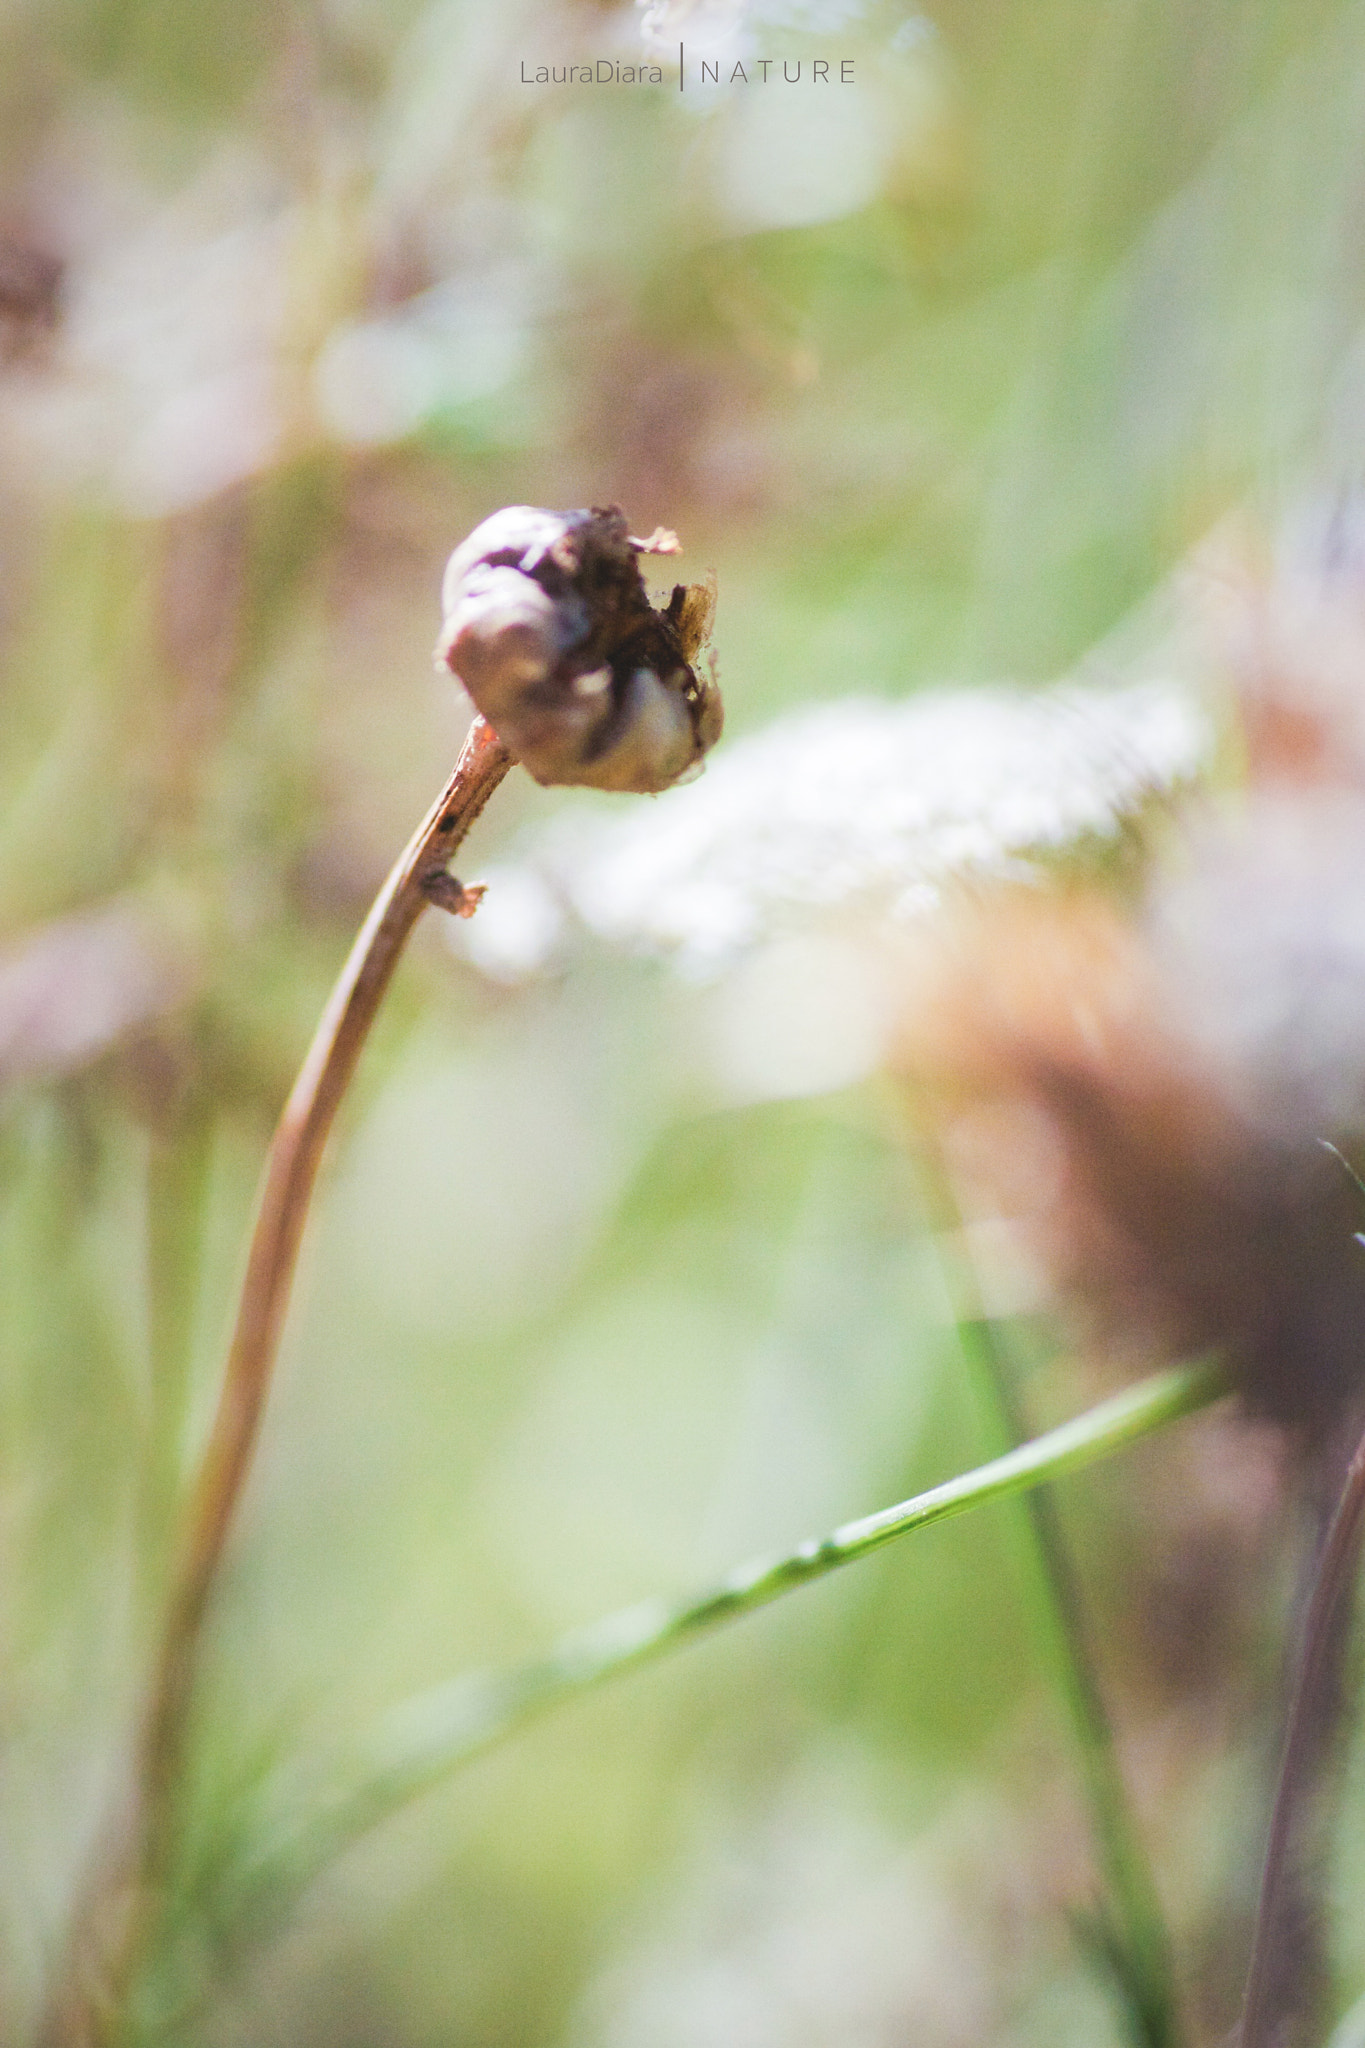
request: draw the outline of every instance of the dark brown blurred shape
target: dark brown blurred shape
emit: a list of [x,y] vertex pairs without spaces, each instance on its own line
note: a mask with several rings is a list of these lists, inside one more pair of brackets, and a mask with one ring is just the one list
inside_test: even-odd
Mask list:
[[906,1036],[906,1066],[944,1088],[948,1104],[1005,1107],[1046,1164],[1030,1175],[1002,1155],[998,1172],[1056,1278],[1109,1345],[1130,1354],[1224,1353],[1251,1408],[1318,1442],[1330,1434],[1365,1380],[1365,1201],[1326,1141],[1365,1163],[1365,613],[1365,544],[1358,504],[1302,522],[1264,566],[1216,564],[1205,609],[1238,706],[1250,774],[1245,792],[1205,799],[1137,905],[1127,909],[1093,891],[1044,899],[1019,891],[965,918],[952,935],[937,996]]
[[60,315],[63,266],[58,258],[24,238],[0,230],[0,362],[11,361],[29,353],[56,330]]

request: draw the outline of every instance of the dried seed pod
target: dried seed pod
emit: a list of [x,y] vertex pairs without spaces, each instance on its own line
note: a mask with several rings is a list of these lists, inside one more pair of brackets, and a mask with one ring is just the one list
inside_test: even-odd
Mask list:
[[459,677],[479,710],[537,781],[653,793],[668,787],[699,762],[722,730],[720,693],[692,667],[709,629],[715,601],[713,584],[677,585],[663,611],[651,605],[640,574],[639,554],[675,551],[674,536],[655,534],[646,542],[632,540],[618,508],[563,513],[511,506],[486,519],[452,554],[443,581],[444,622],[435,657]]

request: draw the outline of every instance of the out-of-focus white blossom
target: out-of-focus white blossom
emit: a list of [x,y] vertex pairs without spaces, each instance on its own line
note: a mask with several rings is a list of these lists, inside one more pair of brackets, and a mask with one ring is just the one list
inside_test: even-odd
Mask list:
[[493,977],[514,980],[553,963],[578,934],[631,951],[670,957],[688,978],[709,979],[772,939],[810,929],[833,913],[868,912],[908,921],[935,906],[953,881],[1038,876],[1045,861],[1089,839],[1112,837],[1154,797],[1195,777],[1211,751],[1211,724],[1192,694],[1168,682],[1113,690],[1069,688],[1033,693],[1003,688],[945,692],[898,703],[853,698],[798,712],[719,753],[702,780],[616,818],[565,816],[529,844],[519,862],[488,874],[489,894],[476,919],[458,926],[454,942]]
[[897,110],[875,93],[809,96],[774,91],[731,100],[715,164],[716,197],[730,223],[742,233],[809,225],[842,217],[873,202],[889,174],[899,137]]
[[698,44],[738,32],[747,24],[812,34],[829,34],[860,22],[869,12],[867,0],[635,0],[641,16],[641,33],[646,41],[663,43],[683,39]]
[[744,0],[635,0],[640,16],[640,33],[646,45],[661,45],[689,39],[699,48],[721,43],[739,35],[751,10]]
[[77,1071],[121,1039],[161,1017],[189,999],[199,980],[202,966],[192,931],[174,906],[128,896],[58,920],[8,945],[0,954],[0,1087],[25,1079]]
[[305,222],[261,157],[244,147],[225,145],[181,192],[166,199],[146,189],[125,169],[126,138],[116,121],[95,111],[89,136],[60,135],[51,146],[46,209],[51,235],[67,260],[61,325],[44,370],[7,385],[1,421],[12,465],[28,466],[77,488],[94,487],[135,514],[160,515],[198,502],[268,467],[279,455],[290,423],[287,368],[292,280]]
[[486,270],[468,285],[448,280],[384,314],[342,322],[327,338],[314,369],[314,396],[322,422],[331,435],[345,445],[376,446],[403,439],[445,409],[489,397],[507,386],[523,367],[530,336],[524,277],[515,265]]

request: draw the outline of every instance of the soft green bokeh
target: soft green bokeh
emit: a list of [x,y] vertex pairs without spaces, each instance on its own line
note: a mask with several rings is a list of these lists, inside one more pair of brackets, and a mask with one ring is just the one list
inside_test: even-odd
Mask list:
[[[174,1488],[207,1417],[265,1138],[367,901],[454,757],[462,714],[429,662],[444,553],[499,504],[621,502],[639,533],[663,521],[720,580],[719,670],[736,734],[807,698],[1061,672],[1123,620],[1222,516],[1358,470],[1365,399],[1365,7],[1327,0],[980,0],[771,9],[746,31],[761,54],[854,61],[845,127],[802,111],[817,87],[526,87],[519,66],[641,56],[630,8],[329,0],[283,10],[219,0],[12,0],[0,13],[0,255],[32,250],[65,266],[54,318],[0,266],[0,1490],[0,2034],[23,2041],[76,1879],[114,1800],[157,1609]],[[605,1607],[692,1583],[974,1464],[989,1450],[892,1107],[872,1085],[815,1101],[730,1103],[709,1059],[701,997],[606,957],[518,992],[481,985],[424,926],[343,1113],[215,1626],[200,1719],[194,1828],[223,1857],[269,1764],[337,1750],[397,1698],[463,1668],[528,1653]],[[1118,2021],[1066,1933],[1089,1853],[1064,1728],[1030,1629],[1020,1524],[996,1511],[930,1534],[539,1727],[373,1837],[222,1985],[196,1929],[186,1981],[214,1988],[164,2039],[270,2048],[844,2048],[1113,2042]],[[1151,1458],[1064,1495],[1201,2035],[1220,2038],[1237,1996],[1278,1581],[1254,1541],[1228,1540],[1225,1662],[1200,1677],[1182,1667],[1181,1453]],[[1015,1334],[1040,1424],[1082,1404],[1085,1388],[1030,1320]],[[519,828],[574,802],[513,781],[467,850],[468,877]]]

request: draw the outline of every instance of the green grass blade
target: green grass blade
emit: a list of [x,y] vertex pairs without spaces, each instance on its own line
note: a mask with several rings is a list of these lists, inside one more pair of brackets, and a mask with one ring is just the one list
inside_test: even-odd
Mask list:
[[[1020,1496],[1018,1507],[1028,1539],[1027,1570],[1034,1628],[1042,1640],[1053,1681],[1071,1725],[1103,1891],[1094,1908],[1083,1917],[1085,1946],[1115,1990],[1133,2048],[1179,2048],[1181,2037],[1175,1967],[1167,1925],[1147,1853],[1130,1804],[1092,1651],[1083,1598],[1052,1489],[1042,1484]],[[940,1222],[935,1237],[963,1360],[975,1382],[994,1438],[1010,1447],[1025,1438],[1027,1423],[998,1326],[987,1314],[947,1175],[936,1171],[930,1189]]]
[[847,1524],[784,1555],[745,1564],[692,1600],[643,1602],[565,1636],[547,1654],[504,1672],[470,1675],[422,1693],[392,1711],[347,1771],[349,1783],[306,1817],[286,1823],[243,1879],[249,1892],[270,1894],[272,1915],[331,1859],[415,1795],[552,1709],[636,1667],[654,1661],[911,1532],[1017,1494],[1098,1461],[1211,1403],[1227,1391],[1219,1368],[1202,1363],[1158,1373],[997,1459],[900,1503]]

